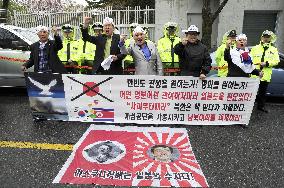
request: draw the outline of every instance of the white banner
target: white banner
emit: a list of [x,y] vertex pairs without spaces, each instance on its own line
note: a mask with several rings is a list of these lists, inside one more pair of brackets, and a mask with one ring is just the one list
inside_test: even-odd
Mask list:
[[203,81],[198,78],[192,77],[167,77],[163,76],[109,75],[92,76],[88,75],[62,75],[64,86],[66,105],[70,122],[71,121],[102,122],[131,123],[146,124],[180,124],[203,125],[249,124],[249,122],[259,84],[259,80],[250,78],[207,78]]

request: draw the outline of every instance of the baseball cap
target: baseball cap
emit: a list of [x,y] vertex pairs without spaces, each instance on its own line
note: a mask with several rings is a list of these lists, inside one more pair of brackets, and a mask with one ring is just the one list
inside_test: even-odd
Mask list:
[[70,24],[66,24],[62,26],[62,31],[68,33],[73,32],[74,29],[73,28]]
[[231,30],[228,35],[228,37],[236,37],[237,36],[236,31],[237,30]]
[[268,30],[265,30],[262,34],[262,36],[272,36],[273,34],[273,32]]
[[173,22],[168,22],[165,24],[165,28],[177,28],[177,23]]
[[200,34],[198,27],[195,25],[190,25],[188,29],[186,30],[182,30],[182,32],[186,33],[193,32],[197,32],[195,33]]
[[133,29],[137,27],[138,26],[140,25],[137,23],[131,23],[130,26],[131,29]]
[[92,25],[92,29],[103,29],[103,26],[101,22],[96,22]]

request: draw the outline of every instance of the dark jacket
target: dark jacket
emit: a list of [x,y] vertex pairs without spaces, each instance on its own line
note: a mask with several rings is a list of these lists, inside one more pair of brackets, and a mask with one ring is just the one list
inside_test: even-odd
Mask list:
[[[55,73],[67,73],[67,72],[60,60],[57,54],[58,51],[63,47],[61,38],[58,36],[54,36],[54,39],[56,40],[48,40],[47,45],[46,43],[46,48],[48,56],[48,65],[54,74]],[[34,43],[30,46],[31,54],[30,52],[30,56],[29,60],[23,65],[27,68],[31,68],[30,67],[34,66],[34,72],[38,72],[39,68],[39,48],[40,44],[39,41]]]
[[201,73],[202,74],[208,74],[211,68],[211,65],[212,61],[209,53],[206,46],[204,45],[199,41],[196,42],[198,43],[193,44],[189,43],[185,46],[180,42],[174,46],[174,52],[179,56],[181,73],[182,76],[190,76],[199,77]]
[[250,74],[257,75],[259,75],[259,71],[256,69],[255,69],[250,73],[246,73],[238,66],[234,63],[233,64],[232,59],[230,53],[230,49],[225,49],[224,52],[224,60],[227,61],[228,65],[228,72],[227,77],[250,77]]
[[88,29],[85,29],[81,28],[81,29],[83,40],[88,41],[96,45],[95,57],[94,59],[93,70],[93,74],[100,73],[102,74],[119,75],[123,74],[122,61],[125,57],[126,55],[121,54],[118,45],[120,40],[120,36],[116,34],[113,34],[112,39],[110,50],[110,55],[115,55],[119,58],[118,59],[117,61],[111,63],[110,68],[110,69],[105,71],[101,66],[102,61],[103,63],[104,57],[104,53],[107,37],[108,36],[104,35],[92,36],[88,34]]

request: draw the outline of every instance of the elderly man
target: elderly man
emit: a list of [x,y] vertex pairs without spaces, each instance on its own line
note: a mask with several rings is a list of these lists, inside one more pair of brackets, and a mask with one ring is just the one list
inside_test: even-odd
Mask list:
[[154,157],[154,160],[157,161],[166,163],[173,162],[172,156],[173,152],[173,148],[170,147],[165,145],[156,145],[151,148],[151,151]]
[[119,45],[122,54],[124,54],[131,55],[133,58],[135,66],[135,74],[138,75],[163,75],[163,68],[159,53],[154,43],[148,40],[146,43],[145,38],[145,34],[146,34],[144,30],[141,26],[138,26],[134,29],[133,34],[133,39],[135,40],[130,43],[128,48],[125,47],[125,40],[126,36],[121,36],[121,39]]
[[[118,44],[120,40],[120,36],[116,34],[114,34],[114,23],[112,18],[106,17],[103,22],[103,33],[98,35],[99,36],[92,36],[88,34],[88,28],[91,21],[91,17],[86,17],[84,21],[84,24],[81,30],[83,39],[84,40],[88,41],[96,45],[96,49],[93,67],[92,73],[95,74],[117,75],[123,74],[122,61],[125,56],[120,53],[120,48],[119,50]],[[112,61],[108,70],[104,70],[101,64],[106,58],[111,57]]]
[[[138,26],[140,25],[137,23],[132,23],[131,25],[130,23],[129,32],[129,39],[128,37],[125,41],[125,46],[128,47],[129,47],[130,43],[133,43],[133,30]],[[124,65],[124,68],[134,65],[133,63],[133,59],[131,55],[127,55],[124,59],[123,61]]]
[[245,34],[239,34],[236,39],[236,48],[231,49],[232,41],[231,39],[228,39],[226,43],[226,47],[224,51],[224,60],[228,62],[228,77],[249,77],[250,75],[251,74],[256,75],[261,77],[262,75],[255,67],[252,62],[252,59],[248,49],[246,46],[247,44],[247,38]]
[[49,33],[48,28],[44,26],[39,26],[35,29],[37,29],[37,33],[39,38],[39,41],[35,43],[30,46],[31,51],[29,60],[24,64],[21,67],[22,71],[26,71],[30,67],[34,66],[34,72],[55,73],[67,73],[67,72],[60,60],[57,54],[59,50],[63,47],[60,37],[57,32],[57,28],[55,27],[51,28],[54,35],[54,40],[50,40],[48,39]]
[[190,27],[186,30],[181,30],[186,34],[186,38],[183,38],[181,43],[180,41],[174,48],[174,51],[179,57],[181,73],[182,76],[191,76],[198,77],[201,79],[205,79],[211,68],[211,63],[212,61],[209,53],[206,46],[201,43],[198,39],[198,36],[200,33],[198,29],[195,25],[190,25]]
[[276,36],[272,31],[266,30],[262,33],[261,37],[260,44],[259,44],[255,46],[251,49],[251,54],[253,58],[253,62],[256,66],[257,69],[262,70],[263,74],[263,76],[260,81],[259,89],[258,94],[256,99],[257,105],[257,109],[263,112],[268,113],[268,111],[265,107],[266,95],[266,91],[271,79],[272,72],[272,68],[277,65],[280,61],[278,51],[274,44],[276,41]]

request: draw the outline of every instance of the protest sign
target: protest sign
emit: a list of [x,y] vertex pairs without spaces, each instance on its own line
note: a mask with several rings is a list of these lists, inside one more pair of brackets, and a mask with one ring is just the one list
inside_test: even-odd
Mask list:
[[175,76],[177,77],[129,75],[125,76],[121,75],[86,75],[70,74],[56,75],[33,73],[29,73],[26,78],[31,105],[33,111],[35,115],[47,116],[47,119],[59,119],[71,121],[94,122],[136,123],[141,124],[178,124],[201,125],[217,125],[248,124],[249,122],[259,84],[259,79],[247,78],[207,78],[204,80],[195,77]]
[[208,187],[207,181],[195,157],[185,128],[151,127],[124,127],[96,125],[91,125],[90,127],[74,147],[72,153],[58,174],[53,181],[53,183],[78,184],[91,184],[104,185],[127,186],[145,186],[168,187],[172,186],[179,187]]

